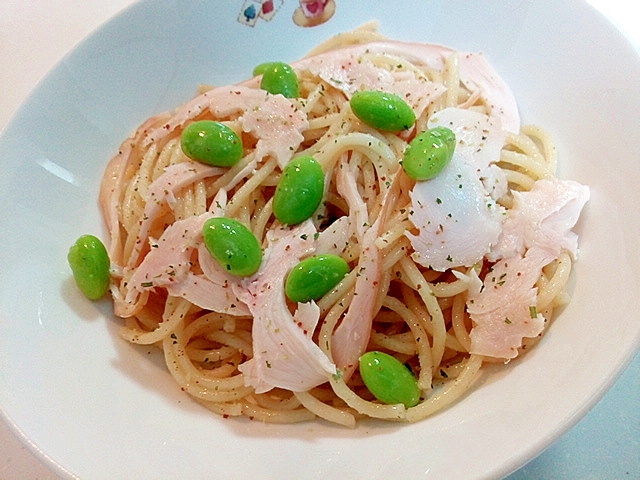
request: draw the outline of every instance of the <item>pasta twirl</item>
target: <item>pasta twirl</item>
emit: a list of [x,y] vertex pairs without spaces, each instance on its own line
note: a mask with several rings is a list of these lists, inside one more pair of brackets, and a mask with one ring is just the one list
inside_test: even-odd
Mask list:
[[[514,96],[481,54],[461,53],[438,45],[414,44],[384,39],[369,25],[332,39],[292,65],[299,82],[299,97],[289,98],[260,89],[260,75],[237,85],[209,88],[174,111],[148,119],[122,146],[105,171],[100,200],[109,233],[108,251],[112,264],[111,290],[116,314],[124,319],[122,338],[162,349],[167,367],[182,389],[206,408],[223,416],[244,416],[270,422],[297,422],[320,418],[351,427],[362,417],[417,422],[463,397],[488,362],[508,361],[532,347],[566,299],[565,287],[577,249],[577,238],[571,230],[589,196],[587,187],[555,178],[556,152],[550,137],[539,127],[521,126]],[[282,225],[273,214],[273,198],[286,164],[309,155],[321,166],[324,177],[322,201],[311,217],[295,225]],[[203,239],[202,226],[212,217],[230,217],[247,227],[258,240],[264,255],[258,272],[244,277],[231,274],[212,258]],[[412,370],[422,395],[418,405],[384,404],[373,397],[363,382],[356,363],[365,351],[389,352]],[[193,161],[181,149],[181,134],[187,126],[201,120],[221,121],[243,141],[241,161],[230,166],[212,166]],[[335,255],[347,262],[349,273],[319,299],[294,304],[283,292],[289,270],[313,254]],[[409,143],[422,131],[442,125],[456,134],[455,150],[448,165],[433,179],[416,181],[404,172],[401,161]],[[362,90],[381,91],[399,96],[415,112],[416,123],[398,132],[387,132],[367,125],[352,112],[349,99]]]

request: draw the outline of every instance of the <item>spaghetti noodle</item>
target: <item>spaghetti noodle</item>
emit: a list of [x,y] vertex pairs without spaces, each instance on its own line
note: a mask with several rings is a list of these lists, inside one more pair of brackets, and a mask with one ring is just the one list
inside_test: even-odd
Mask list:
[[[369,26],[335,37],[292,65],[300,82],[300,98],[289,99],[260,90],[258,77],[235,86],[208,88],[174,112],[150,118],[125,142],[106,170],[101,191],[101,205],[110,235],[108,250],[113,267],[111,289],[116,314],[125,320],[121,333],[128,342],[156,346],[163,350],[167,368],[184,391],[209,410],[225,416],[244,416],[269,422],[297,422],[320,418],[350,427],[361,417],[406,421],[419,421],[458,400],[467,392],[487,362],[508,361],[529,348],[544,332],[558,307],[567,301],[565,289],[577,245],[572,229],[589,194],[585,187],[555,178],[556,151],[548,135],[539,127],[521,126],[512,93],[480,54],[461,54],[445,47],[389,41]],[[302,155],[313,155],[325,174],[324,199],[312,218],[292,227],[280,224],[273,215],[273,196],[285,164]],[[258,273],[246,278],[232,276],[215,263],[202,242],[202,224],[216,215],[237,219],[251,230],[262,246],[265,257]],[[391,353],[414,372],[421,392],[421,401],[413,407],[378,402],[364,385],[356,364],[359,357],[370,349]],[[286,299],[283,286],[288,269],[313,252],[337,254],[348,263],[350,271],[331,291],[318,300],[296,305]],[[220,121],[236,132],[245,146],[241,160],[231,167],[215,167],[194,162],[180,148],[180,134],[188,124],[205,119]],[[443,124],[455,131],[458,139],[451,167],[433,180],[415,181],[405,174],[399,160],[416,133]],[[401,96],[413,108],[417,119],[412,127],[398,133],[382,132],[361,122],[350,109],[349,97],[362,89],[388,91]]]

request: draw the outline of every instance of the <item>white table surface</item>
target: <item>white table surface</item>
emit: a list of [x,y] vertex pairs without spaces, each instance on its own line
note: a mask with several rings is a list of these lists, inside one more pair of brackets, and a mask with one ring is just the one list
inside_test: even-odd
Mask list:
[[[68,51],[105,21],[134,1],[131,0],[0,0],[0,130],[5,126],[22,102],[39,81]],[[640,355],[637,355],[613,387],[595,407],[575,426],[538,457],[508,478],[512,480],[530,479],[640,479]],[[57,478],[14,435],[11,429],[0,420],[0,480],[29,479],[53,480]],[[591,4],[598,8],[623,30],[636,45],[640,45],[640,10],[635,2],[627,0],[590,0]]]

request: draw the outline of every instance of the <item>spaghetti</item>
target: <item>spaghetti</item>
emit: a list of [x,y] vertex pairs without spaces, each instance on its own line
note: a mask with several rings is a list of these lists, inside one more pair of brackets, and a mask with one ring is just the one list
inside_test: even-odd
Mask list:
[[[167,367],[181,388],[203,406],[223,416],[244,416],[269,422],[297,422],[320,418],[350,427],[361,417],[417,422],[465,396],[486,363],[508,361],[531,347],[548,326],[557,308],[567,302],[565,288],[577,247],[572,228],[589,194],[584,186],[555,179],[556,151],[548,135],[539,127],[521,126],[512,93],[480,54],[462,54],[444,47],[390,41],[379,35],[371,24],[354,31],[335,37],[292,65],[300,82],[300,97],[291,99],[261,91],[257,77],[235,86],[208,88],[174,112],[151,117],[125,142],[106,170],[101,191],[101,205],[110,236],[108,250],[113,267],[111,289],[116,314],[124,319],[121,336],[130,342],[162,348]],[[313,155],[326,175],[323,201],[311,219],[294,226],[281,225],[273,215],[273,196],[285,164],[302,155]],[[251,230],[262,246],[264,257],[260,271],[248,278],[235,277],[219,267],[203,245],[202,224],[216,215],[237,219]],[[390,353],[415,372],[422,400],[414,407],[378,402],[363,383],[357,367],[358,357],[371,349]],[[180,148],[180,134],[189,123],[206,119],[222,122],[241,136],[245,151],[239,163],[227,168],[207,166],[190,160]],[[296,305],[286,299],[283,286],[289,269],[312,252],[337,254],[348,263],[350,271],[331,291],[318,300]],[[457,133],[458,142],[450,169],[432,181],[417,182],[405,174],[399,161],[416,133],[444,123]],[[399,95],[415,110],[415,125],[398,133],[381,132],[357,119],[348,102],[356,90],[385,90]]]

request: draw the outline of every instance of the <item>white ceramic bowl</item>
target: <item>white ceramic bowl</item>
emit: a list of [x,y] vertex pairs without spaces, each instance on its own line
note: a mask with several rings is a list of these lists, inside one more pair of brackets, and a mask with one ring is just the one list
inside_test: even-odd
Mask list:
[[[85,478],[400,478],[478,478],[503,476],[523,464],[575,423],[601,396],[640,345],[639,282],[640,256],[636,255],[640,229],[638,153],[640,149],[640,58],[618,31],[583,1],[473,1],[337,2],[336,15],[320,27],[300,28],[291,19],[298,2],[274,2],[279,8],[271,20],[260,19],[252,28],[237,21],[244,2],[202,1],[161,2],[140,2],[110,21],[65,58],[34,91],[0,138],[0,246],[0,405],[4,416],[61,475]],[[119,340],[109,302],[88,303],[74,289],[66,262],[67,247],[82,233],[103,231],[96,200],[101,171],[122,140],[148,116],[181,103],[193,95],[198,83],[226,84],[244,79],[258,62],[274,59],[295,60],[324,38],[377,18],[382,32],[393,38],[446,44],[460,50],[483,51],[515,92],[525,122],[543,125],[558,139],[562,176],[590,185],[593,196],[580,221],[581,249],[572,282],[573,299],[538,346],[524,358],[485,376],[466,398],[444,412],[415,425],[364,424],[351,431],[320,423],[281,426],[218,418],[196,405],[175,385],[157,355]]]

